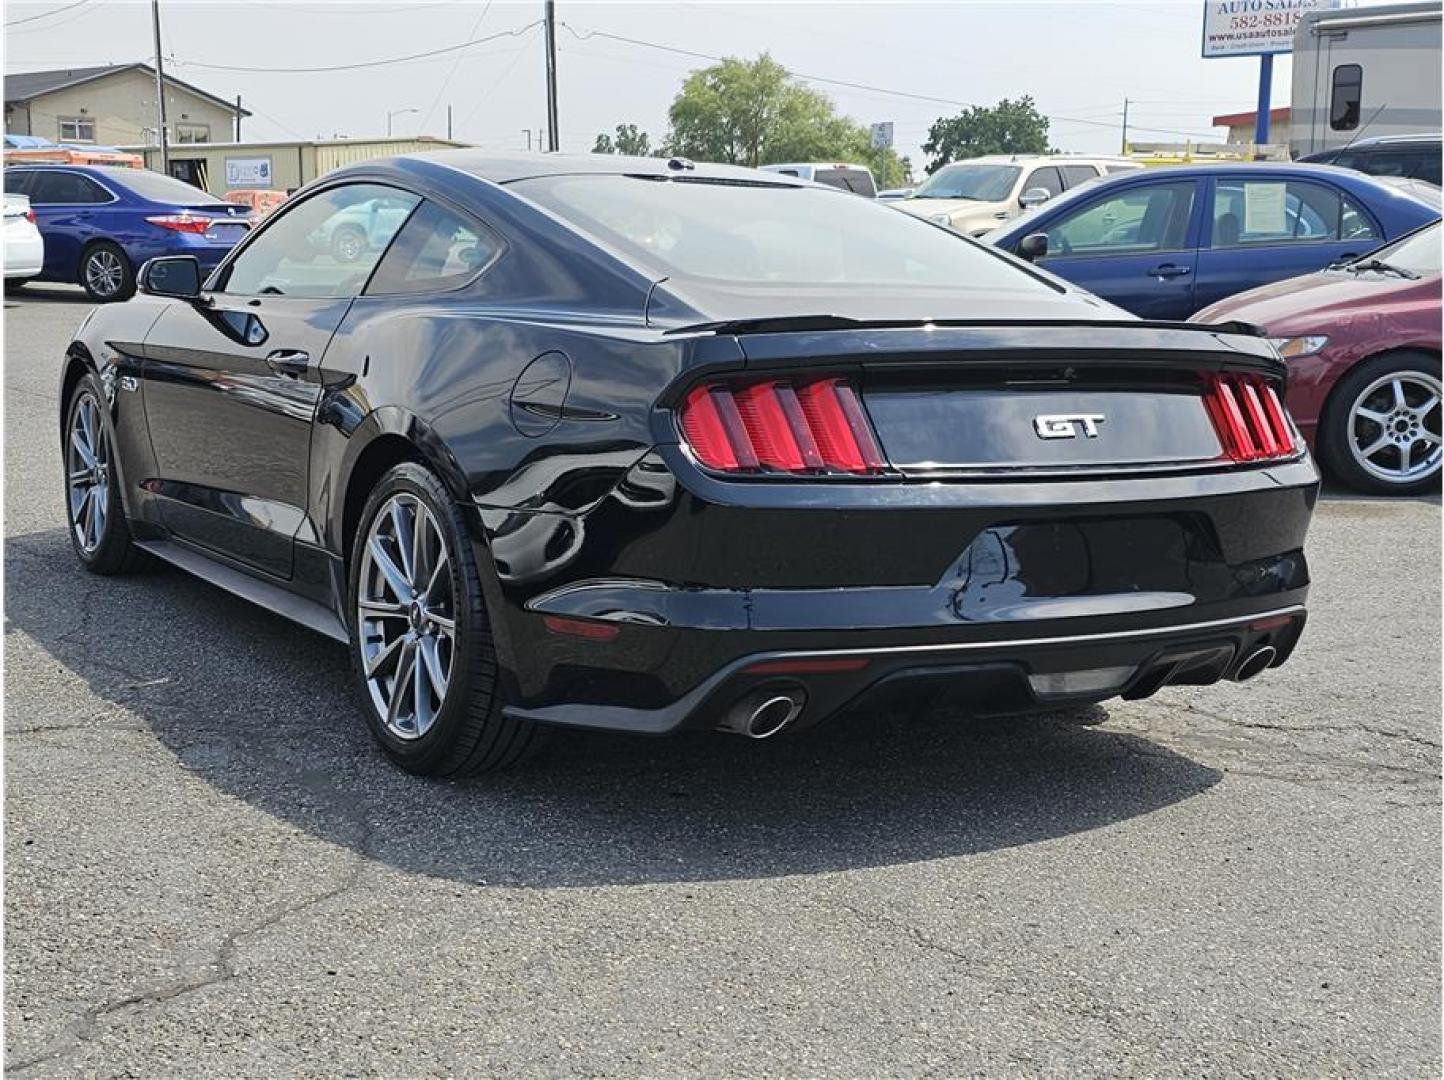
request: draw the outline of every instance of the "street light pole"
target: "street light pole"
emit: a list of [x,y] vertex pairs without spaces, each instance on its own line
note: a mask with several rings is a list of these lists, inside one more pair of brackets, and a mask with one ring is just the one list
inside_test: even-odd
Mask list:
[[152,12],[155,58],[155,79],[157,98],[158,131],[161,171],[169,175],[168,149],[166,131],[166,112],[164,94],[164,80],[159,7],[159,0],[152,0]]
[[395,116],[411,113],[419,113],[420,110],[416,108],[405,108],[401,109],[387,111],[386,134],[387,138],[392,137],[392,121]]
[[546,80],[547,102],[546,148],[554,153],[559,150],[558,118],[556,76],[555,0],[545,0],[544,17],[546,60]]

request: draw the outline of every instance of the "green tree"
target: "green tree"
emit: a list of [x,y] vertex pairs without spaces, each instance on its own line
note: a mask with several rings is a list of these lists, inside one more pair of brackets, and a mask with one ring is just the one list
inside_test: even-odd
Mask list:
[[922,149],[932,157],[925,170],[930,174],[949,162],[990,154],[1021,153],[1043,154],[1049,152],[1048,119],[1038,111],[1032,98],[1026,95],[1017,101],[1003,99],[991,108],[979,106],[968,107],[955,117],[938,119],[931,127]]
[[728,57],[718,64],[690,73],[670,107],[665,153],[706,161],[751,166],[780,162],[845,161],[869,165],[881,187],[905,183],[911,167],[891,149],[875,151],[870,147],[868,129],[847,117],[838,115],[829,97],[800,83],[765,52],[752,62]]
[[652,152],[649,134],[639,130],[635,124],[617,124],[615,137],[603,133],[597,136],[592,151],[594,153],[617,154],[632,156],[650,156]]

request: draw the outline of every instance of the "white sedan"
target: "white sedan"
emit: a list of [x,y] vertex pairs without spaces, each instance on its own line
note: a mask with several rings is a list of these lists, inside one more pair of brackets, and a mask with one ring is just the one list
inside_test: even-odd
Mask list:
[[35,224],[35,216],[27,196],[7,192],[4,197],[3,264],[6,284],[16,284],[39,273],[43,265],[44,253],[43,239]]

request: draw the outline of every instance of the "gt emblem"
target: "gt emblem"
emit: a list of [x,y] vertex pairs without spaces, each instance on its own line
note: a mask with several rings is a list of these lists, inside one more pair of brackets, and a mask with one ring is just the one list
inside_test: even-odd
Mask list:
[[1098,425],[1104,422],[1106,418],[1103,414],[1045,414],[1034,417],[1034,424],[1037,435],[1044,439],[1054,439],[1075,438],[1080,430],[1086,438],[1096,438],[1098,434]]

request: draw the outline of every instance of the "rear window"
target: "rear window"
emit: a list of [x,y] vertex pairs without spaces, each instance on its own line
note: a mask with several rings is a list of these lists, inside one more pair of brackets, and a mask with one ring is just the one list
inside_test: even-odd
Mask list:
[[910,285],[1053,292],[1051,286],[963,237],[876,201],[849,197],[837,191],[772,184],[669,179],[662,180],[616,175],[534,177],[510,185],[581,229],[665,275],[675,275],[741,285]]
[[822,168],[814,171],[813,181],[872,198],[876,196],[876,188],[871,174],[867,170],[853,169]]
[[126,170],[114,176],[115,183],[126,188],[147,200],[192,205],[221,202],[223,201],[192,185],[165,175],[142,169]]

